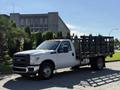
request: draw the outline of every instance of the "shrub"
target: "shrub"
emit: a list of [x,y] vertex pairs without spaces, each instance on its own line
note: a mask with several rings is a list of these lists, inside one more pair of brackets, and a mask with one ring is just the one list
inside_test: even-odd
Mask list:
[[28,50],[32,49],[32,43],[31,39],[24,39],[23,50]]
[[36,34],[36,46],[37,46],[44,41],[43,40],[42,34],[43,33],[39,32],[37,33]]
[[44,32],[42,35],[44,40],[48,40],[53,39],[53,32],[47,31],[48,32]]

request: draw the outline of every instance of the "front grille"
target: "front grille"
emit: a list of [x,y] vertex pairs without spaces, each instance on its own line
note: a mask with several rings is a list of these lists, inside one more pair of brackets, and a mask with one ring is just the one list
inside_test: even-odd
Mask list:
[[14,63],[13,66],[20,67],[27,67],[28,65],[29,64],[24,64],[18,63]]
[[13,71],[15,71],[26,72],[26,69],[22,68],[17,68],[13,67]]
[[30,63],[30,56],[27,54],[21,54],[19,55],[14,55],[13,62],[13,66],[25,67],[29,65]]
[[33,72],[34,70],[34,68],[28,68],[29,73],[30,72]]

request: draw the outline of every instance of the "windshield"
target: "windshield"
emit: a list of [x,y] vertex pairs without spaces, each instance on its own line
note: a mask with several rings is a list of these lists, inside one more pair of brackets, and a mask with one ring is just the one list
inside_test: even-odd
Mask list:
[[48,50],[56,50],[56,49],[58,46],[60,42],[61,41],[45,41],[42,43],[36,48],[37,50],[40,49],[45,50],[43,49]]

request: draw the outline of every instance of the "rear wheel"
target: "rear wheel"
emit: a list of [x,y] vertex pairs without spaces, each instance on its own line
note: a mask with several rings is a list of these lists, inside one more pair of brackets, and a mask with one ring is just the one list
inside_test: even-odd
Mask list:
[[102,70],[104,68],[105,64],[105,58],[103,57],[95,57],[97,58],[92,58],[91,61],[91,68],[97,70]]
[[38,77],[41,79],[50,79],[53,75],[53,65],[52,64],[48,62],[45,62],[41,64],[40,67],[40,68],[38,72]]
[[104,65],[104,61],[102,57],[100,57],[97,59],[96,68],[96,69],[101,70],[103,69]]

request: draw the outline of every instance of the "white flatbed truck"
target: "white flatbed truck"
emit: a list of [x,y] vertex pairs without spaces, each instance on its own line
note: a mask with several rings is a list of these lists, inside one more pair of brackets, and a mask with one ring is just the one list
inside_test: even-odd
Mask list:
[[53,76],[54,70],[68,67],[77,68],[84,65],[90,65],[92,69],[102,70],[105,66],[105,57],[108,56],[112,56],[114,52],[114,41],[113,37],[97,36],[81,36],[80,38],[68,39],[59,39],[47,40],[42,43],[34,50],[29,50],[15,53],[14,55],[13,62],[13,72],[19,74],[23,76],[27,76],[32,75],[36,76],[36,75],[42,79],[49,79]]

